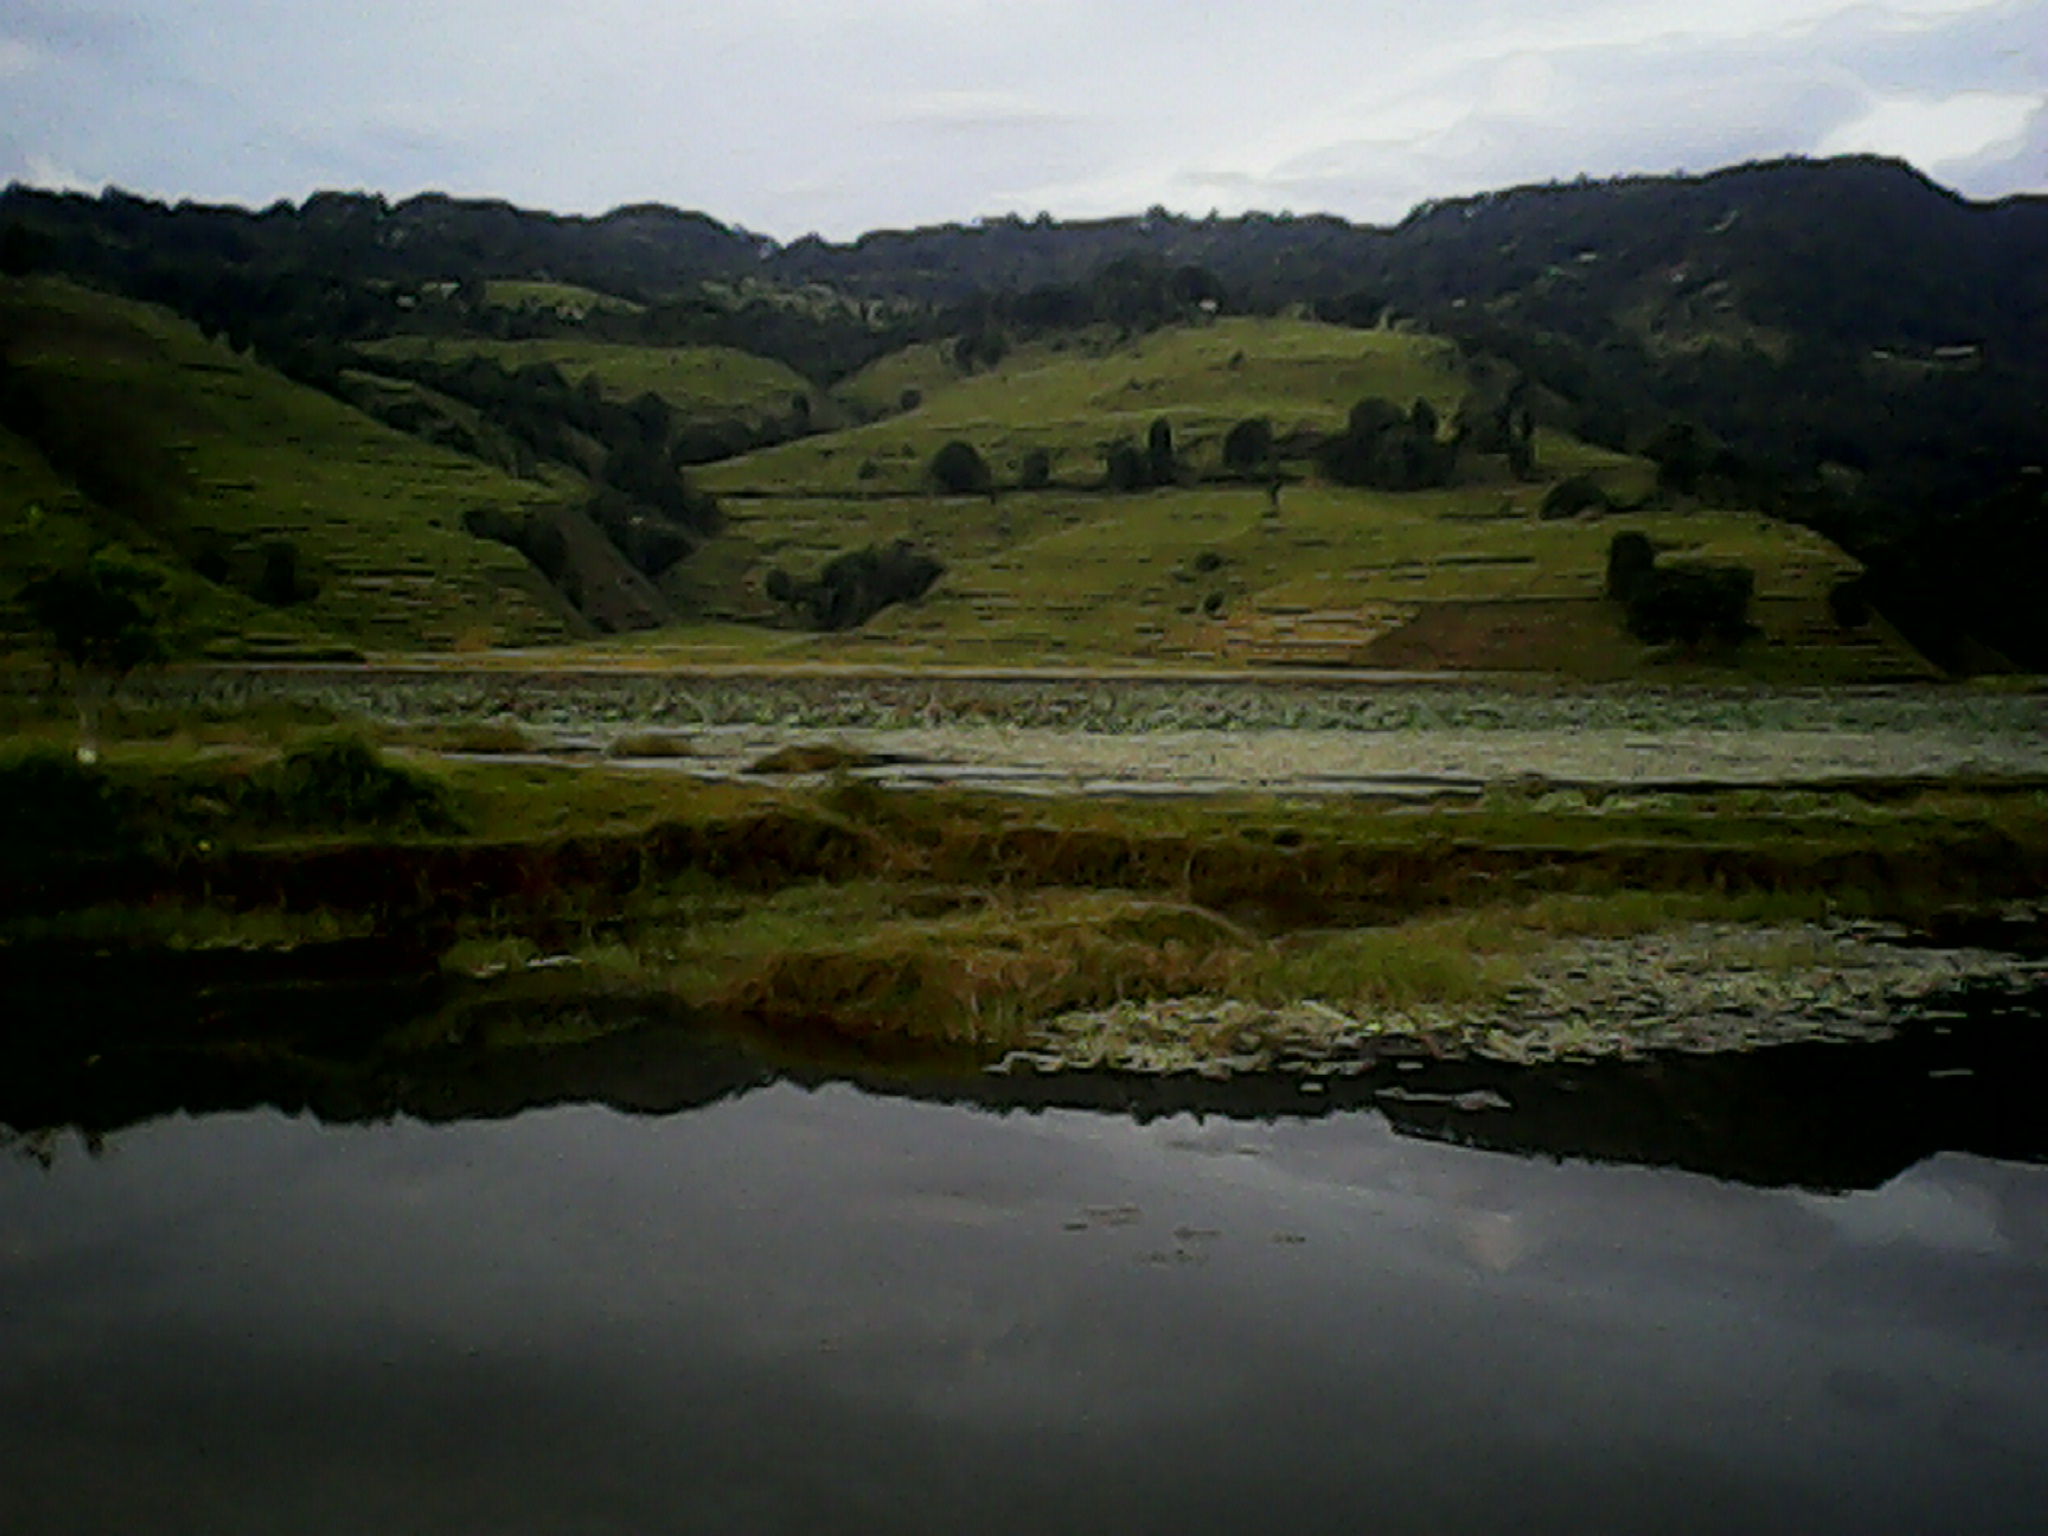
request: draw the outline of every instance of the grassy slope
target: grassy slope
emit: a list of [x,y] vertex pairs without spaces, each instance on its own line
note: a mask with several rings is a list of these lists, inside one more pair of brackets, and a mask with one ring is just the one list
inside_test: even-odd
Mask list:
[[811,397],[818,421],[830,416],[830,405],[808,381],[784,364],[722,346],[647,347],[560,338],[509,341],[469,338],[395,337],[365,345],[365,353],[396,358],[456,361],[473,354],[492,358],[508,369],[552,363],[574,384],[594,373],[608,396],[625,401],[651,391],[685,418],[737,416],[752,420],[786,414],[794,395]]
[[[950,573],[923,603],[883,614],[858,635],[806,642],[801,650],[841,657],[1024,664],[1150,659],[1171,663],[1286,662],[1534,668],[1600,678],[1729,676],[1725,663],[1669,662],[1626,638],[1601,591],[1608,542],[1617,531],[1638,528],[1675,554],[1740,560],[1758,572],[1756,618],[1768,641],[1747,648],[1740,672],[1783,681],[1850,681],[1919,671],[1918,659],[1883,626],[1846,636],[1827,617],[1826,592],[1856,564],[1814,533],[1739,510],[1652,511],[1554,523],[1535,517],[1549,484],[1588,471],[1626,502],[1653,488],[1650,466],[1545,430],[1539,437],[1540,480],[1522,485],[1483,466],[1454,488],[1402,496],[1311,484],[1289,486],[1279,518],[1267,518],[1264,490],[1218,483],[1114,497],[1098,493],[1103,448],[1121,438],[1141,440],[1153,419],[1170,420],[1182,462],[1199,474],[1214,471],[1228,427],[1249,415],[1269,416],[1277,431],[1337,429],[1350,403],[1365,395],[1430,400],[1447,420],[1465,389],[1452,347],[1436,339],[1291,321],[1242,321],[1156,334],[1122,346],[1080,343],[1022,348],[996,370],[963,378],[931,347],[878,362],[842,392],[865,407],[920,388],[919,408],[850,431],[813,437],[706,469],[704,483],[725,496],[733,530],[701,559],[726,591],[757,584],[771,565],[806,573],[842,550],[902,536],[940,555]],[[1003,485],[1032,447],[1053,454],[1053,487],[990,498],[935,498],[923,479],[932,453],[955,436],[975,443]]]
[[[515,642],[558,640],[570,633],[557,602],[518,554],[463,532],[462,513],[478,505],[517,509],[551,504],[560,492],[510,477],[392,430],[200,337],[196,329],[159,311],[55,282],[0,284],[0,315],[14,336],[13,363],[73,397],[120,411],[132,438],[175,458],[184,479],[149,531],[186,549],[203,539],[246,551],[279,536],[293,539],[321,592],[301,608],[265,620],[271,628],[315,627],[359,643],[391,648],[446,647],[466,638]],[[12,524],[53,493],[15,453],[0,463],[0,505]],[[10,578],[32,543],[16,539],[5,546]]]

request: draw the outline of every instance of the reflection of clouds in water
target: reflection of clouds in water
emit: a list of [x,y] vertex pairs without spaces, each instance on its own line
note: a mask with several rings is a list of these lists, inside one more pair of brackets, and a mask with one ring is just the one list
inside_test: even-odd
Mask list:
[[1915,1166],[1877,1190],[1833,1198],[1807,1197],[1806,1204],[1848,1242],[1869,1245],[1902,1244],[1953,1253],[2002,1254],[2018,1248],[2039,1260],[2048,1260],[2042,1249],[2044,1211],[2048,1211],[2048,1178],[2035,1171],[2009,1169],[1975,1158],[1946,1153]]
[[1535,1252],[1539,1245],[1537,1235],[1519,1213],[1500,1211],[1468,1211],[1459,1215],[1457,1226],[1465,1252],[1480,1268],[1496,1273],[1506,1273]]

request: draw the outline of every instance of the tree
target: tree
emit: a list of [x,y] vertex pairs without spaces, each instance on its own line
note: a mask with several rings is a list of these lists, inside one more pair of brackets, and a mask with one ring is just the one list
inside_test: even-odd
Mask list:
[[1344,433],[1324,444],[1319,456],[1320,468],[1329,479],[1347,485],[1397,491],[1413,490],[1446,484],[1457,459],[1458,443],[1439,441],[1435,434],[1436,412],[1425,402],[1418,401],[1415,409],[1404,412],[1391,401],[1368,396],[1351,408]]
[[1144,489],[1149,482],[1147,458],[1129,441],[1120,441],[1109,448],[1105,455],[1105,482],[1110,490],[1122,492]]
[[899,540],[885,546],[869,546],[840,555],[827,564],[813,582],[798,581],[777,567],[767,573],[765,593],[816,629],[834,631],[856,628],[888,605],[919,599],[945,571],[942,563],[912,547],[907,541]]
[[1146,458],[1147,475],[1151,483],[1158,486],[1171,485],[1177,477],[1177,469],[1172,430],[1169,421],[1164,417],[1153,420],[1148,431]]
[[1225,437],[1222,453],[1225,468],[1247,478],[1265,474],[1270,468],[1274,453],[1274,440],[1270,422],[1264,418],[1250,418],[1237,422]]
[[115,685],[137,668],[163,659],[168,652],[164,572],[119,546],[105,546],[77,567],[43,571],[23,586],[20,597],[34,622],[47,634],[62,666],[69,668],[80,731],[77,759],[89,765],[99,759],[101,712]]
[[985,460],[971,444],[955,439],[944,444],[933,457],[930,467],[931,478],[941,491],[951,494],[977,494],[989,491],[994,481]]
[[1646,534],[1632,530],[1618,533],[1610,540],[1605,585],[1606,596],[1626,603],[1655,567],[1656,551]]

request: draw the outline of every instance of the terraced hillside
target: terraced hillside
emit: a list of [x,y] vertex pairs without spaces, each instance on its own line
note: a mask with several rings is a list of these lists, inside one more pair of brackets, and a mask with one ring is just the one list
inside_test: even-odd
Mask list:
[[[453,363],[469,357],[487,357],[511,372],[532,365],[554,365],[574,385],[594,376],[606,396],[625,402],[647,392],[664,399],[679,418],[734,417],[754,425],[789,415],[798,398],[821,426],[833,420],[830,399],[787,365],[724,346],[652,347],[562,337],[506,341],[472,337],[446,338],[403,336],[363,344],[362,351],[373,358]],[[548,302],[602,308],[602,295],[575,298],[587,290],[563,289],[570,297],[553,296]],[[550,295],[558,285],[495,284],[519,294],[533,289]]]
[[[220,627],[290,636],[323,633],[370,648],[407,649],[561,641],[578,633],[572,615],[518,553],[464,532],[464,513],[484,507],[515,514],[557,505],[563,488],[518,479],[382,426],[323,394],[291,383],[159,310],[51,280],[0,282],[0,335],[5,335],[12,435],[0,463],[0,542],[10,591],[28,562],[62,557],[65,544],[112,536],[149,547],[184,569],[214,569],[202,606]],[[293,564],[291,589],[270,605],[253,603],[241,589],[287,547]]]
[[[1448,422],[1475,383],[1452,344],[1431,337],[1290,321],[1228,320],[1119,343],[1105,337],[1023,347],[994,369],[965,376],[934,347],[883,359],[841,390],[858,408],[877,409],[895,392],[898,413],[849,431],[809,437],[707,469],[702,479],[724,498],[729,530],[678,578],[706,582],[702,606],[740,618],[771,610],[760,590],[771,568],[807,575],[846,551],[903,538],[945,562],[948,572],[921,602],[887,610],[855,633],[807,642],[804,651],[843,658],[1000,664],[1129,661],[1531,669],[1602,678],[1719,672],[1801,682],[1923,675],[1925,665],[1881,622],[1844,630],[1829,611],[1827,595],[1857,564],[1819,535],[1742,509],[1696,508],[1541,517],[1545,494],[1566,477],[1587,476],[1621,507],[1647,502],[1656,482],[1652,465],[1541,429],[1534,477],[1518,480],[1499,458],[1469,455],[1446,489],[1398,493],[1325,485],[1294,457],[1276,507],[1268,489],[1223,474],[1222,441],[1236,422],[1264,416],[1282,445],[1337,431],[1359,398],[1424,399]],[[1763,634],[1735,659],[1673,660],[1629,638],[1603,592],[1608,542],[1623,530],[1641,531],[1672,556],[1741,562],[1758,578],[1752,617]],[[1161,419],[1171,429],[1181,483],[1117,495],[1103,490],[1105,453],[1119,442],[1140,443]],[[988,463],[996,486],[987,496],[938,496],[929,480],[932,455],[954,439],[971,443]],[[1033,451],[1045,454],[1050,483],[1034,491],[1015,488]]]

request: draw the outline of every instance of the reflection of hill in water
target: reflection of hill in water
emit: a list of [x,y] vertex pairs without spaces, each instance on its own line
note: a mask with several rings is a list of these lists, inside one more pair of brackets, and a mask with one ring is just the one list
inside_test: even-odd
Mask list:
[[[2048,1161],[2048,1127],[2032,1101],[2048,1063],[2048,998],[1967,1000],[1967,1015],[1921,1025],[1887,1044],[1794,1046],[1742,1055],[1534,1069],[1455,1061],[1325,1080],[1321,1093],[1278,1075],[1220,1082],[1078,1073],[996,1076],[968,1069],[904,1071],[845,1061],[773,1061],[760,1042],[679,1022],[662,1008],[627,998],[582,997],[556,1004],[557,1019],[592,1037],[555,1044],[491,1044],[536,1037],[531,1015],[470,1013],[460,1043],[406,1043],[406,1028],[437,1016],[435,987],[372,985],[165,991],[162,976],[124,980],[101,970],[90,987],[33,988],[0,1035],[0,1123],[23,1129],[68,1125],[101,1134],[172,1113],[204,1114],[273,1107],[335,1123],[498,1119],[549,1106],[596,1103],[632,1114],[679,1114],[782,1081],[808,1086],[846,1080],[873,1094],[1019,1114],[1067,1109],[1151,1119],[1183,1113],[1239,1119],[1301,1118],[1376,1109],[1400,1133],[1510,1154],[1673,1167],[1746,1183],[1834,1189],[1873,1188],[1936,1151],[1954,1150],[2013,1160]],[[209,1043],[269,1039],[288,1014],[290,1046]],[[364,1020],[374,1020],[382,1038],[365,1043]]]

